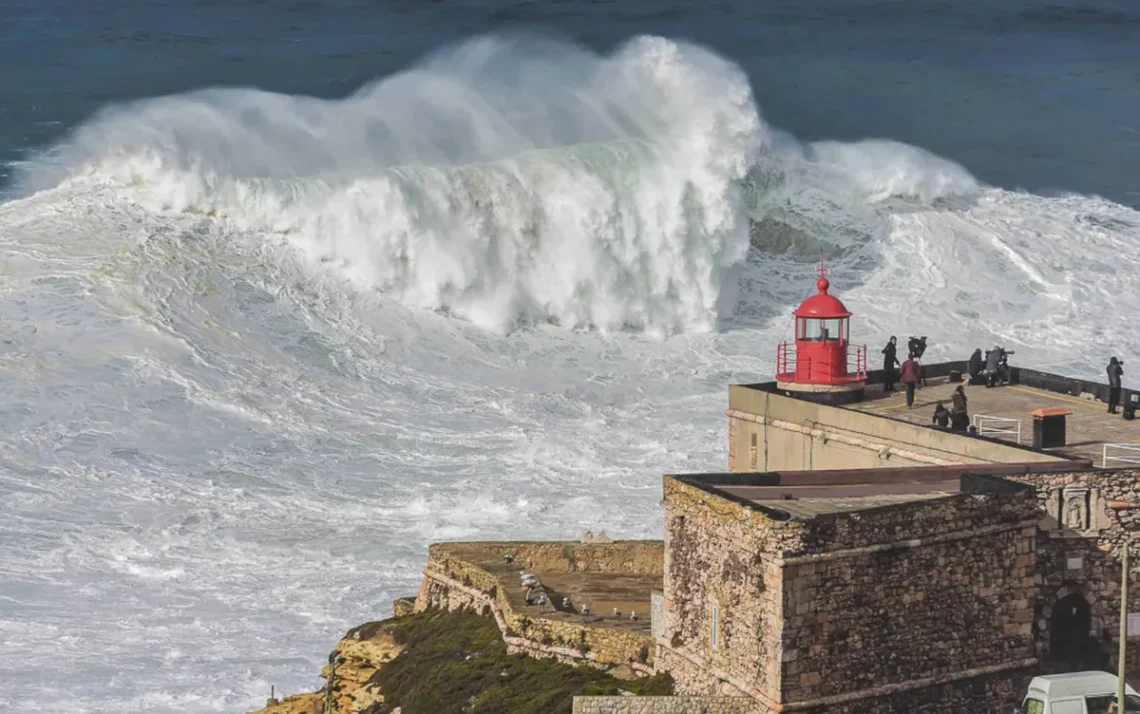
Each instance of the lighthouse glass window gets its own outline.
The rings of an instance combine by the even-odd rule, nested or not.
[[[797,322],[797,339],[803,341],[843,341],[847,340],[848,318],[823,319],[815,318],[799,318]]]

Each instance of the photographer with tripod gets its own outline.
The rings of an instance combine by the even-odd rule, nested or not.
[[[918,379],[915,385],[927,386],[926,379],[922,372],[921,359],[927,347],[927,336],[923,336],[919,338],[911,336],[908,341],[908,358],[916,363]]]
[[[983,373],[985,380],[986,387],[990,388],[1008,383],[1010,378],[1008,362],[1008,357],[1015,353],[996,345],[994,348],[986,353],[986,365]]]

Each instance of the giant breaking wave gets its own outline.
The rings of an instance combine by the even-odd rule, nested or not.
[[[536,321],[601,330],[635,328],[658,334],[708,330],[735,308],[738,276],[757,226],[776,219],[780,233],[866,236],[867,229],[834,204],[858,206],[896,196],[912,196],[927,201],[976,188],[966,170],[916,149],[889,142],[801,145],[767,126],[760,116],[747,79],[735,65],[698,46],[654,37],[636,38],[606,57],[564,42],[517,36],[479,38],[431,56],[411,70],[380,80],[339,101],[287,96],[248,89],[213,89],[108,108],[24,176],[24,187],[35,190],[67,181],[111,182],[128,188],[131,199],[155,211],[208,214],[244,236],[277,236],[307,259],[310,270],[394,297],[411,306],[442,310],[498,332]]]

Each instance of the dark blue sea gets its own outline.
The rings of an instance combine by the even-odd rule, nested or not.
[[[875,353],[890,336],[928,335],[928,360],[964,359],[977,347],[1006,346],[1019,364],[1099,380],[1111,355],[1125,358],[1125,386],[1132,386],[1140,346],[1140,5],[1134,2],[784,0],[689,3],[642,0],[299,2],[0,0],[0,712],[243,712],[262,706],[269,695],[317,689],[329,651],[349,627],[390,616],[392,599],[416,593],[429,543],[446,540],[575,539],[587,528],[619,538],[661,538],[661,474],[724,470],[726,385],[770,379],[795,306],[813,289],[820,261],[852,316],[852,339]]]
[[[519,29],[556,34],[603,52],[638,34],[687,39],[711,47],[744,68],[766,120],[804,140],[886,138],[917,145],[962,164],[980,179],[1001,187],[1091,193],[1134,205],[1140,200],[1134,172],[1140,158],[1140,8],[1127,0],[1059,3],[1001,0],[990,2],[877,1],[714,3],[697,8],[670,2],[567,1],[502,3],[393,0],[389,2],[5,2],[0,10],[0,89],[5,97],[0,115],[0,157],[10,162],[51,144],[106,104],[215,86],[238,86],[326,98],[344,98],[365,84],[398,71],[443,46],[478,35]]]

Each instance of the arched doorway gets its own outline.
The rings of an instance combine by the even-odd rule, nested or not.
[[[1102,650],[1099,641],[1090,635],[1091,625],[1091,607],[1085,598],[1079,593],[1072,593],[1060,599],[1053,607],[1050,622],[1050,658],[1054,664],[1068,671],[1080,671],[1092,669],[1102,669],[1108,666],[1108,657]]]

